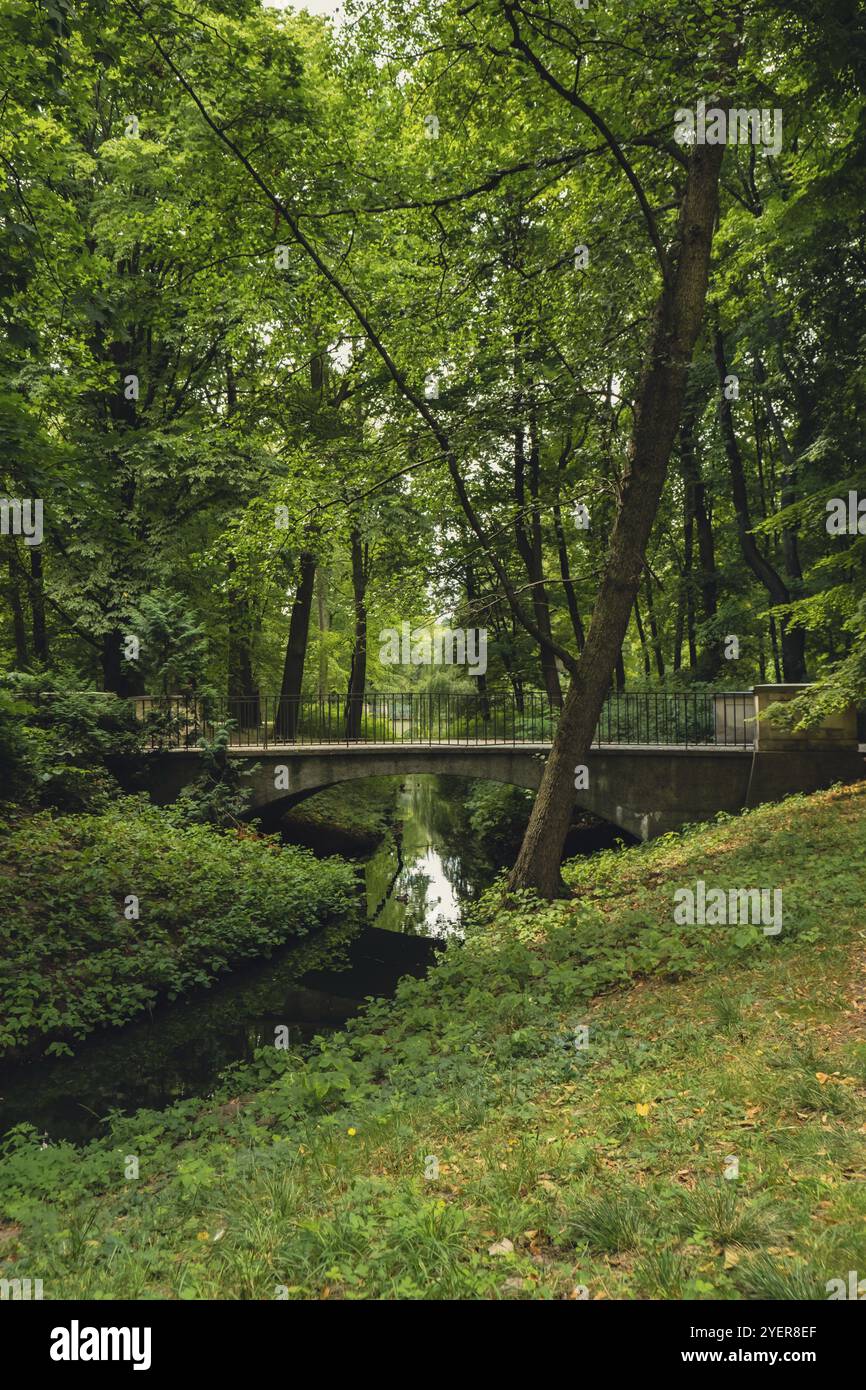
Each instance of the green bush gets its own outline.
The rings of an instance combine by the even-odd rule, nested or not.
[[[5,676],[6,687],[0,685],[0,797],[29,808],[39,805],[66,811],[99,809],[119,788],[109,768],[111,758],[139,751],[141,736],[130,704],[110,693],[77,690],[79,682],[73,673],[50,674],[39,672]]]
[[[0,1051],[41,1043],[48,1052],[68,1051],[68,1039],[81,1038],[99,1026],[124,1023],[160,997],[174,998],[191,987],[206,984],[239,960],[268,953],[270,949],[358,909],[353,869],[338,859],[318,861],[309,853],[248,832],[221,834],[206,826],[180,826],[174,813],[128,797],[100,814],[53,817],[44,811],[28,819],[5,837],[0,865],[0,899],[5,941],[0,968],[0,997],[5,1002],[0,1027]]]

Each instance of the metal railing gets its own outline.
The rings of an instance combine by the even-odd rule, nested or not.
[[[545,694],[529,692],[520,701],[513,695],[386,693],[371,692],[359,700],[336,694],[321,698],[198,699],[182,697],[136,697],[132,702],[150,748],[196,748],[199,739],[213,740],[219,730],[225,730],[230,747],[241,749],[330,744],[550,744],[558,722],[559,710]],[[752,747],[754,725],[754,700],[751,692],[711,693],[632,691],[609,695],[602,709],[594,741],[598,745]]]

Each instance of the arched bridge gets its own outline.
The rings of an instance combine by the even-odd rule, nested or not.
[[[139,701],[138,715],[151,727],[153,748],[145,757],[144,784],[158,804],[170,803],[201,772],[200,738],[213,739],[221,728],[227,731],[231,756],[246,763],[252,800],[248,813],[272,824],[291,806],[332,785],[364,777],[429,773],[491,780],[535,790],[539,786],[557,715],[542,696],[527,697],[520,710],[512,699],[401,694],[369,696],[354,709],[342,698],[291,703],[270,700],[225,702],[216,707],[189,701]],[[803,733],[781,732],[760,718],[767,705],[789,698],[800,686],[759,686],[746,693],[631,692],[609,697],[586,766],[574,792],[574,804],[643,839],[797,791],[809,791],[866,776],[863,754],[858,750],[854,710]]]

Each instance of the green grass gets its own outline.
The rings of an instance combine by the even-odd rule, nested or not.
[[[20,1133],[0,1169],[0,1277],[41,1277],[46,1297],[492,1299],[642,1298],[720,1299],[826,1297],[826,1281],[866,1267],[863,864],[866,860],[866,784],[785,802],[567,869],[579,896],[553,905],[523,900],[506,912],[490,893],[465,944],[453,947],[426,981],[404,981],[395,1001],[373,1005],[309,1062],[269,1050],[215,1099],[116,1122],[111,1135],[80,1152]],[[778,938],[725,927],[673,927],[673,892],[699,878],[719,886],[782,887],[786,925]],[[574,1028],[589,1024],[589,1047],[575,1050]],[[134,1153],[140,1177],[124,1179],[124,1163]]]

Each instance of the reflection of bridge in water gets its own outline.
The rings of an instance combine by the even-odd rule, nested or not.
[[[168,803],[199,773],[199,742],[225,731],[232,757],[249,763],[250,814],[272,821],[294,804],[331,785],[363,777],[428,773],[484,779],[537,789],[556,726],[557,710],[542,696],[400,694],[374,694],[354,703],[341,696],[287,701],[282,699],[195,701],[177,697],[136,700],[136,711],[150,736],[151,750],[146,756],[145,784],[157,802]],[[864,759],[858,751],[855,711],[845,711],[806,731],[784,731],[760,718],[769,703],[786,700],[802,687],[761,685],[748,692],[627,692],[607,698],[587,762],[587,786],[574,792],[575,804],[645,840],[683,825],[801,791],[808,791],[864,777]]]

